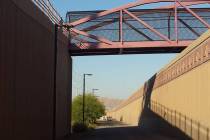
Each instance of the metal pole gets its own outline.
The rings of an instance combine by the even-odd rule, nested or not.
[[[124,11],[120,10],[120,16],[119,29],[119,42],[120,40],[122,46],[123,43],[123,35],[122,31],[123,21],[123,12]]]
[[[175,24],[174,22],[175,28],[175,30],[174,28],[175,32],[175,39],[178,44],[178,20],[177,7],[177,0],[175,0],[174,7],[175,12],[174,13],[174,20]]]
[[[92,76],[92,74],[83,74],[83,125],[85,122],[85,91],[86,93],[85,88],[85,76],[87,75],[88,76]]]
[[[85,73],[83,76],[83,125],[85,122]]]

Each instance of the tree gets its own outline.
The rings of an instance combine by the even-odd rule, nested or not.
[[[86,94],[85,97],[85,123],[89,124],[92,123],[96,122],[96,120],[105,114],[105,108],[103,104],[99,101],[97,97],[92,94]],[[80,96],[76,96],[73,100],[72,107],[72,114],[73,122],[76,123],[81,123],[83,120],[82,112],[83,110],[83,96],[79,95]]]

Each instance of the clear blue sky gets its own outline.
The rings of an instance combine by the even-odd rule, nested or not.
[[[107,56],[103,56],[73,57],[73,96],[77,95],[82,93],[82,77],[83,73],[91,73],[94,75],[87,78],[87,91],[91,92],[92,88],[97,88],[100,90],[96,92],[97,97],[98,96],[117,98],[125,99],[133,93],[142,86],[144,82],[171,60],[177,54],[160,54],[154,55],[129,55]],[[64,18],[67,11],[72,11],[93,10],[108,9],[122,5],[133,1],[131,0],[52,0],[53,4]]]

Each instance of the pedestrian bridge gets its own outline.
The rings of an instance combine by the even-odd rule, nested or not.
[[[149,127],[153,126],[164,127],[163,123],[158,123],[157,117],[166,123],[169,127],[178,129],[192,139],[205,140],[209,140],[210,116],[210,60],[210,31],[208,30],[210,22],[209,8],[188,8],[192,5],[205,3],[209,3],[209,0],[190,1],[170,0],[142,0],[120,7],[106,11],[80,12],[72,12],[68,13],[70,19],[65,24],[61,19],[59,15],[51,5],[39,0],[25,1],[27,0],[0,0],[1,29],[0,38],[0,139],[5,140],[60,140],[67,139],[71,132],[71,112],[72,56],[117,54],[165,53],[176,52],[181,52],[174,60],[158,72],[150,79],[134,94],[116,109],[107,114],[118,120],[128,124]],[[166,7],[158,7],[151,10],[138,10],[131,8],[145,4],[158,2],[170,2]],[[136,127],[129,132],[135,131],[135,135],[139,134]],[[141,135],[146,134],[142,130]],[[160,24],[153,24],[157,22]]]
[[[67,23],[64,25],[71,34],[71,46],[69,46],[70,52],[72,56],[94,55],[123,54],[171,53],[179,53],[189,45],[209,28],[210,30],[210,12],[209,8],[200,8],[199,4],[205,4],[210,2],[208,1],[198,1],[190,2],[192,1],[156,0],[140,0],[135,2],[105,11],[75,11],[67,13]],[[145,10],[145,6],[151,7]],[[193,8],[188,8],[193,6]]]

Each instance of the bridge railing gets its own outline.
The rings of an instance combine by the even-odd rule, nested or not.
[[[49,0],[30,0],[50,19],[51,20],[53,24],[60,24],[58,23],[62,22],[62,18],[61,17],[54,7],[53,6]]]
[[[181,113],[176,110],[173,110],[155,101],[151,101],[150,108],[152,111],[164,119],[170,124],[173,126],[178,128],[187,135],[191,138],[193,139],[200,140],[209,140],[210,138],[210,131],[209,127],[205,126],[205,125],[200,123],[199,121],[193,120],[193,119],[188,117],[188,116]]]

